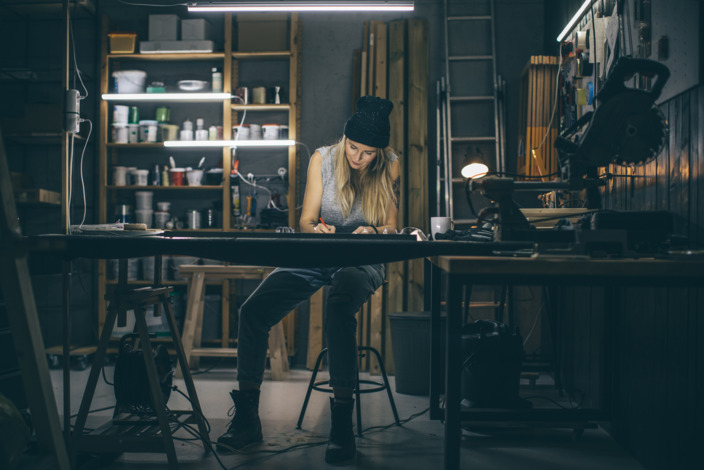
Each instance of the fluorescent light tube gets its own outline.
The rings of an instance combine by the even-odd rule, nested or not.
[[[163,143],[165,147],[275,147],[294,146],[296,141],[288,139],[286,140],[225,140],[191,141],[179,141],[181,140],[164,141]]]
[[[562,31],[557,37],[557,41],[560,42],[566,37],[575,25],[575,24],[579,22],[585,13],[587,9],[591,6],[594,0],[585,0],[585,1],[577,12],[568,23]]]
[[[122,93],[102,94],[102,99],[109,101],[201,101],[221,101],[232,97],[231,93],[215,93],[208,92],[204,93]]]
[[[337,11],[413,11],[415,3],[411,0],[390,0],[386,1],[380,0],[356,1],[352,0],[344,1],[300,1],[290,0],[277,2],[272,0],[259,2],[258,1],[229,2],[203,1],[187,3],[189,12],[268,12],[295,11],[299,12],[316,11],[332,12]]]

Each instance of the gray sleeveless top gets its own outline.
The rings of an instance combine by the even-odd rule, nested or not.
[[[316,149],[322,155],[321,172],[323,187],[323,192],[321,204],[321,216],[327,225],[335,225],[337,233],[347,233],[351,232],[361,225],[368,225],[363,216],[362,209],[361,198],[356,198],[351,211],[347,218],[344,217],[339,203],[337,199],[337,185],[334,177],[335,161],[332,150],[335,146],[329,146]],[[390,157],[392,163],[399,157],[391,152]]]

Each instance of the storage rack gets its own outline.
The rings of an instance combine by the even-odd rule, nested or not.
[[[222,123],[224,141],[233,138],[231,127],[238,122],[238,113],[245,111],[249,113],[285,113],[288,127],[288,139],[296,141],[300,124],[300,23],[297,14],[293,13],[287,19],[289,33],[287,50],[244,52],[235,50],[236,15],[224,14],[222,52],[192,53],[123,54],[109,53],[108,34],[111,28],[107,16],[102,19],[102,34],[100,91],[104,94],[110,92],[110,78],[113,71],[125,65],[129,67],[168,67],[172,64],[191,62],[202,68],[219,67],[223,72],[223,93],[233,95],[239,84],[239,64],[244,61],[251,62],[273,60],[288,61],[288,103],[259,105],[253,104],[242,105],[232,97],[220,99],[221,110],[217,114]],[[232,213],[231,190],[229,172],[232,167],[232,147],[223,147],[220,155],[223,171],[223,179],[219,185],[188,186],[116,186],[111,184],[111,168],[132,152],[138,152],[153,163],[164,163],[169,154],[163,143],[114,143],[110,141],[111,111],[112,101],[100,100],[99,147],[99,192],[98,223],[112,223],[110,210],[118,195],[129,195],[135,191],[143,190],[152,191],[162,199],[186,196],[195,200],[202,200],[215,194],[218,202],[222,202],[222,218],[219,228],[199,229],[203,231],[237,231]],[[296,228],[298,219],[297,206],[299,187],[299,169],[300,165],[297,146],[289,146],[288,151],[286,180],[288,187],[286,198],[288,209],[288,225]],[[107,263],[100,260],[98,272],[98,299],[103,299],[111,283],[107,277]],[[229,314],[229,281],[222,281],[222,310],[224,320]],[[103,329],[106,313],[106,304],[99,300],[99,329]],[[229,344],[228,332],[223,328],[221,341],[224,348]],[[163,284],[186,285],[184,280],[166,280]],[[250,150],[239,146],[236,152],[244,154]],[[202,153],[209,152],[210,158],[215,150],[203,148]],[[134,284],[147,284],[149,281],[129,281]],[[287,338],[292,329],[291,325],[286,328]],[[191,102],[186,106],[198,106],[198,102]]]

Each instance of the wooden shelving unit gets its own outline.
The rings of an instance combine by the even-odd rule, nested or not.
[[[110,54],[108,46],[108,33],[111,29],[108,18],[103,18],[100,89],[102,94],[112,93],[111,78],[113,70],[155,69],[154,65],[172,81],[191,78],[190,72],[177,77],[171,71],[179,68],[179,64],[193,63],[191,71],[216,67],[223,71],[223,93],[230,96],[216,101],[210,100],[179,102],[178,106],[207,107],[219,106],[218,120],[222,125],[222,140],[232,139],[232,125],[238,123],[238,115],[242,112],[284,113],[288,128],[288,138],[295,141],[300,127],[299,91],[300,75],[300,26],[298,14],[289,15],[289,50],[251,52],[239,52],[233,49],[236,17],[230,14],[222,14],[223,43],[218,46],[223,52],[201,53],[148,53]],[[153,100],[155,94],[149,94],[150,104],[139,99],[112,101],[104,99],[100,102],[100,122],[98,126],[99,168],[99,185],[98,223],[113,223],[111,208],[118,200],[128,198],[134,191],[151,191],[162,200],[187,197],[195,200],[211,198],[215,194],[222,211],[218,229],[201,229],[207,231],[227,232],[236,230],[232,214],[231,188],[229,174],[232,167],[232,147],[183,149],[164,146],[164,142],[146,143],[111,143],[112,106],[116,104],[131,105],[158,106],[162,102]],[[116,186],[111,183],[111,170],[114,165],[126,165],[135,153],[144,159],[141,168],[148,163],[162,163],[170,154],[177,158],[189,152],[208,153],[210,160],[217,152],[221,152],[220,163],[223,169],[223,181],[217,185],[191,186]],[[238,104],[234,92],[239,85],[239,64],[244,61],[272,61],[288,61],[288,76],[279,78],[283,82],[288,79],[287,104]],[[286,175],[288,186],[286,197],[289,226],[296,227],[298,218],[296,206],[300,184],[298,151],[295,145],[288,148]],[[98,298],[103,299],[107,290],[115,283],[107,279],[107,263],[102,260],[99,264]],[[229,314],[229,285],[226,281],[217,284],[222,284],[223,315]],[[99,304],[99,329],[103,328],[106,312],[106,304],[101,300]],[[176,106],[176,101],[165,95],[163,103]],[[186,285],[183,280],[168,280],[168,285]],[[241,145],[236,152],[243,155],[251,150]],[[149,283],[149,281],[129,281],[136,285]],[[267,173],[276,173],[278,166]],[[209,19],[214,24],[218,19]]]

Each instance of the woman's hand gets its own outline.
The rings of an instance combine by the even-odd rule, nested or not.
[[[351,233],[355,234],[374,234],[379,233],[371,226],[360,226]]]
[[[319,223],[313,227],[313,232],[316,233],[334,233],[337,231],[336,230],[335,226],[331,225],[326,225],[322,223]]]

